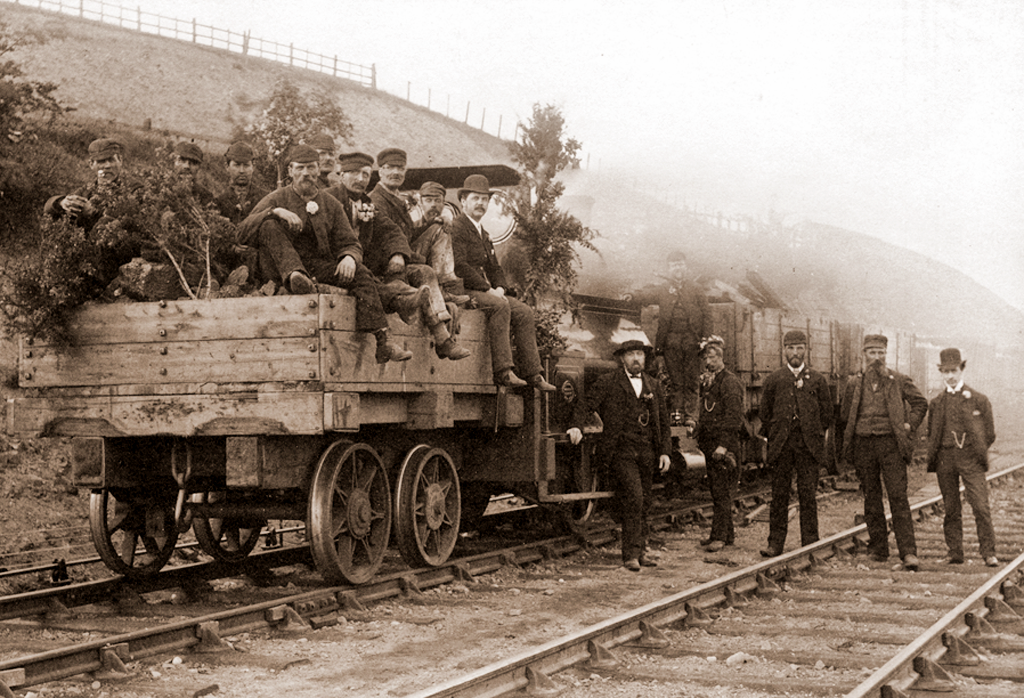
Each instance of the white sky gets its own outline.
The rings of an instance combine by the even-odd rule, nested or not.
[[[515,121],[528,118],[535,102],[557,104],[565,114],[569,134],[582,141],[584,162],[604,176],[619,175],[670,201],[742,215],[786,214],[787,223],[808,219],[880,237],[961,269],[1024,310],[1024,3],[1014,0],[409,0],[348,2],[321,0],[133,0],[125,5],[284,42],[358,63],[377,64],[379,88],[404,97],[410,82],[412,101],[425,105],[430,88],[432,107],[462,120],[470,101],[470,124],[480,126],[482,106],[487,110],[485,130],[496,133],[498,113],[503,116],[502,135],[510,137]]]

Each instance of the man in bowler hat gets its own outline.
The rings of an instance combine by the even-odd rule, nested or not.
[[[596,411],[603,423],[603,430],[596,441],[595,461],[612,476],[622,512],[622,556],[624,568],[638,572],[642,566],[656,566],[656,562],[645,555],[648,532],[646,520],[650,509],[654,468],[664,473],[670,468],[671,435],[666,402],[660,382],[644,372],[653,351],[640,340],[627,340],[613,352],[622,366],[598,377],[575,412],[573,419],[575,425],[567,430],[571,443],[577,446],[583,438],[580,426]]]
[[[844,437],[840,460],[854,465],[864,493],[864,513],[869,536],[869,553],[875,562],[884,562],[888,557],[888,530],[884,512],[882,482],[888,496],[893,528],[899,553],[905,570],[916,571],[919,567],[915,536],[907,492],[908,481],[907,468],[914,451],[913,435],[925,417],[928,405],[927,401],[909,377],[886,367],[887,339],[884,335],[865,335],[863,346],[865,368],[848,379],[841,404],[839,422]]]
[[[447,226],[452,240],[456,274],[463,280],[468,295],[485,314],[490,345],[494,380],[497,385],[509,387],[529,386],[547,392],[555,391],[555,387],[544,379],[536,341],[536,330],[534,313],[531,307],[511,296],[503,269],[498,261],[488,234],[480,223],[487,210],[492,194],[487,177],[477,174],[468,176],[457,195],[463,212]],[[514,372],[510,335],[514,338],[524,380]]]
[[[764,382],[760,408],[760,416],[768,435],[767,461],[771,472],[772,491],[768,545],[760,554],[765,557],[774,557],[782,554],[786,542],[791,484],[795,473],[799,500],[801,545],[806,546],[819,540],[816,495],[820,468],[825,462],[825,433],[833,422],[833,405],[826,377],[807,366],[807,336],[802,330],[787,331],[783,339],[785,366],[772,373]]]
[[[964,383],[963,375],[966,364],[957,348],[941,350],[938,367],[946,388],[930,402],[928,418],[928,471],[936,473],[944,505],[944,536],[948,551],[947,564],[962,564],[964,560],[962,518],[962,504],[959,490],[962,479],[966,497],[973,511],[981,556],[988,567],[998,567],[995,536],[988,496],[986,473],[988,466],[987,452],[995,439],[995,433],[992,407],[987,397]]]

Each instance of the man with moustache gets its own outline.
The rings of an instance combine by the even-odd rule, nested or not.
[[[471,299],[465,293],[463,282],[455,273],[455,264],[451,237],[445,225],[444,215],[446,190],[440,183],[428,181],[422,184],[419,190],[419,205],[422,216],[419,225],[415,227],[410,236],[410,243],[414,252],[423,258],[434,270],[446,299],[459,305],[465,305]]]
[[[319,133],[306,140],[306,144],[313,148],[317,151],[319,159],[319,168],[318,183],[321,189],[328,189],[336,183],[331,179],[335,174],[337,165],[336,154],[337,147],[331,137],[325,133]]]
[[[386,311],[398,312],[405,322],[410,322],[418,315],[433,336],[435,352],[440,359],[459,360],[470,356],[470,352],[459,344],[447,324],[452,319],[432,268],[422,264],[416,264],[406,236],[391,219],[379,213],[366,191],[372,172],[373,158],[365,153],[354,152],[342,155],[339,159],[341,184],[330,188],[326,191],[339,202],[353,229],[357,232],[364,253],[366,267],[381,280],[380,293],[383,306]]]
[[[996,438],[991,404],[987,397],[964,383],[963,375],[966,364],[957,348],[941,350],[938,367],[946,388],[930,403],[928,415],[928,471],[936,473],[945,511],[943,527],[948,553],[947,564],[960,564],[964,563],[962,513],[960,483],[962,479],[966,497],[973,511],[981,556],[988,567],[997,567],[996,542],[987,488],[988,450]]]
[[[230,145],[224,155],[229,179],[228,188],[213,201],[222,215],[236,225],[246,218],[255,206],[268,192],[254,182],[253,178],[255,153],[251,145],[242,141],[236,141]]]
[[[768,546],[760,552],[763,557],[774,557],[782,554],[787,536],[790,491],[795,471],[800,509],[801,546],[806,546],[819,540],[816,495],[820,467],[825,463],[825,432],[833,423],[833,408],[831,396],[826,377],[806,366],[807,338],[803,331],[793,330],[784,334],[783,345],[786,365],[770,375],[764,382],[760,408],[760,415],[768,436],[767,462],[771,471],[772,492]]]
[[[914,530],[907,493],[907,467],[912,458],[914,448],[913,435],[924,418],[929,404],[909,377],[886,367],[887,339],[884,335],[865,335],[863,346],[865,369],[848,379],[841,405],[839,422],[843,435],[841,462],[853,462],[864,492],[864,513],[869,536],[869,553],[875,562],[885,562],[888,557],[888,529],[884,512],[882,482],[888,496],[893,530],[904,569],[916,572],[919,567]]]
[[[44,204],[44,214],[55,220],[65,218],[87,231],[91,231],[103,216],[106,202],[123,191],[125,179],[122,175],[125,168],[124,161],[124,147],[118,140],[107,138],[100,138],[91,142],[88,147],[89,165],[95,176],[94,180],[87,186],[69,194],[53,196]]]
[[[376,361],[381,364],[391,361],[407,361],[413,354],[388,339],[388,324],[380,299],[377,280],[362,262],[363,251],[350,225],[345,211],[337,200],[318,188],[319,156],[316,150],[301,144],[290,151],[288,171],[292,183],[265,196],[240,226],[240,243],[258,245],[262,272],[272,278],[276,277],[292,294],[316,293],[316,281],[348,289],[356,299],[356,330],[373,334],[376,340]]]
[[[204,158],[204,153],[196,143],[183,141],[175,145],[172,156],[172,165],[177,177],[189,187],[190,193],[198,204],[203,207],[212,202],[214,198],[211,192],[198,182],[198,177]]]
[[[595,461],[612,475],[622,514],[622,532],[621,547],[623,567],[637,573],[643,566],[654,567],[657,563],[646,556],[648,530],[646,521],[650,509],[654,468],[665,474],[670,467],[671,438],[665,397],[660,382],[643,372],[653,350],[639,340],[626,340],[613,353],[622,366],[598,377],[573,416],[574,425],[567,430],[571,444],[578,445],[582,439],[581,425],[595,411],[604,423],[596,444]]]
[[[466,178],[458,196],[462,212],[448,227],[452,241],[456,273],[463,281],[469,296],[485,313],[491,350],[492,368],[495,385],[507,387],[520,387],[529,386],[552,393],[556,388],[545,380],[537,347],[535,319],[532,308],[507,294],[507,282],[487,232],[482,226],[481,221],[487,210],[492,193],[486,176],[477,174]],[[515,374],[510,334],[514,335],[517,352],[526,381]]]

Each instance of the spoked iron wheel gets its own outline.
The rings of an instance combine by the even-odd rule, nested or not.
[[[258,519],[212,518],[196,515],[193,520],[192,528],[200,549],[217,560],[235,563],[245,560],[258,543],[261,531],[266,522]],[[192,495],[191,499],[195,503],[217,503],[227,500],[227,494],[223,492],[200,492]]]
[[[392,514],[390,489],[386,471],[376,451],[367,444],[338,440],[329,447],[319,459],[309,496],[308,526],[312,555],[318,570],[329,583],[362,583],[371,579],[382,563],[390,535]]]
[[[178,531],[174,521],[175,499],[173,490],[168,494],[149,492],[127,492],[104,489],[92,493],[90,499],[90,528],[94,544],[101,559],[114,572],[130,578],[136,578],[156,574],[166,563],[174,552]]]
[[[442,565],[449,558],[458,539],[461,508],[460,486],[457,472],[450,457],[443,449],[418,444],[404,459],[397,480],[395,498],[396,537],[400,552],[407,563],[413,567]]]

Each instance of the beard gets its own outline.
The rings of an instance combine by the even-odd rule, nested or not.
[[[302,176],[294,181],[293,185],[297,193],[305,197],[312,197],[317,193],[318,189],[315,176]]]

